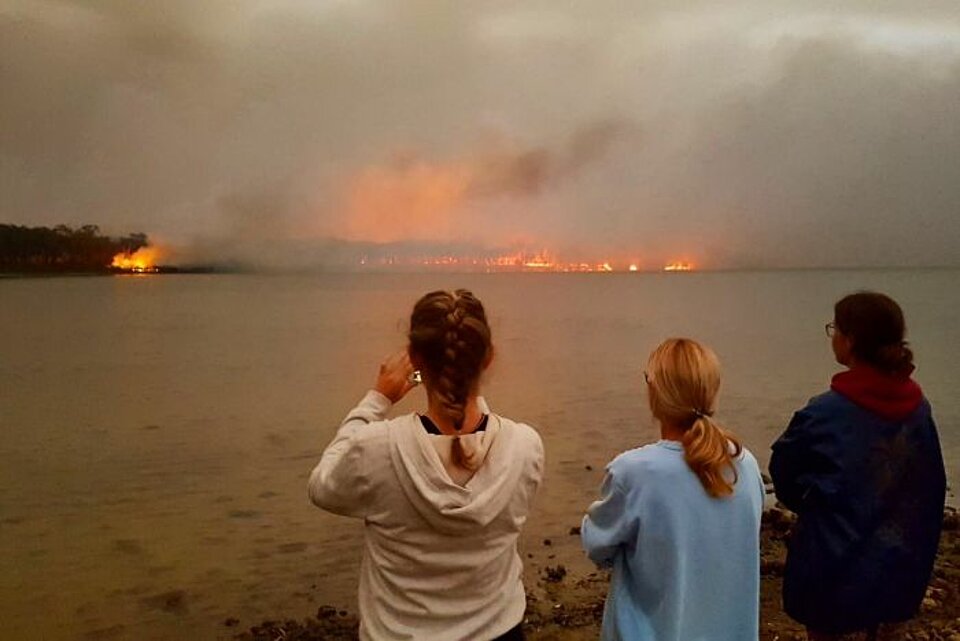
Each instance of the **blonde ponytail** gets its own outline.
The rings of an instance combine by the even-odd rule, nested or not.
[[[742,451],[742,445],[736,437],[719,426],[707,415],[696,417],[690,428],[685,431],[681,441],[684,447],[685,460],[692,471],[696,474],[707,493],[711,496],[718,498],[731,495],[738,478],[733,461]]]
[[[650,405],[655,418],[683,430],[681,440],[684,450],[686,463],[697,476],[705,491],[712,497],[719,498],[731,495],[738,478],[734,462],[743,450],[742,445],[735,435],[719,426],[711,417],[720,385],[720,366],[716,355],[709,349],[690,339],[668,339],[652,353],[648,362],[647,377]]]

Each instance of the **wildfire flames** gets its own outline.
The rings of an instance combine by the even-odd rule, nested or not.
[[[689,262],[671,262],[661,267],[641,267],[636,260],[629,262],[612,260],[590,261],[564,261],[544,249],[537,252],[521,252],[485,257],[467,257],[447,255],[413,258],[386,257],[373,261],[364,258],[360,260],[360,267],[404,268],[409,269],[457,269],[469,271],[496,272],[518,271],[523,272],[587,273],[629,272],[652,271],[694,271],[694,265]]]
[[[111,267],[121,270],[136,273],[151,273],[159,271],[157,264],[162,256],[161,249],[154,247],[143,247],[132,253],[120,253],[115,255],[111,264]]]
[[[698,270],[695,264],[686,260],[674,260],[664,263],[655,262],[651,259],[639,260],[636,255],[574,260],[564,258],[552,251],[546,249],[534,250],[526,249],[497,254],[480,250],[475,255],[451,254],[355,256],[352,262],[355,269],[381,271],[444,271],[493,273],[502,272],[556,273],[618,273],[687,272]],[[166,247],[146,246],[134,252],[120,252],[113,257],[110,267],[117,272],[133,274],[151,274],[180,270],[175,267],[162,266],[160,262],[171,257],[172,250]]]

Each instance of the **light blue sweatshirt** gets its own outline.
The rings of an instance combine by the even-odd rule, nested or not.
[[[764,492],[758,465],[752,454],[745,450],[736,462],[738,478],[733,495],[725,498],[711,498],[685,461],[681,443],[663,440],[619,455],[608,466],[601,499],[591,505],[582,523],[582,541],[589,558],[602,567],[612,567],[612,576],[603,619],[602,641],[756,641],[758,637],[759,595],[759,531]]]

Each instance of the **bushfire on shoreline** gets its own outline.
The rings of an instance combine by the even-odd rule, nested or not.
[[[442,269],[487,272],[539,272],[562,273],[609,273],[613,272],[694,271],[695,267],[693,263],[686,261],[672,261],[662,266],[658,265],[642,264],[638,260],[626,261],[609,260],[579,261],[565,261],[545,250],[536,252],[517,252],[510,254],[480,257],[467,257],[451,255],[444,255],[413,257],[379,257],[375,259],[361,258],[359,262],[360,267],[366,269],[380,269],[427,270]]]
[[[114,256],[111,265],[113,269],[121,272],[141,274],[142,273],[158,273],[160,270],[158,263],[162,256],[160,248],[148,246],[143,247],[132,253],[119,253]]]
[[[334,268],[345,268],[349,271],[399,271],[404,272],[437,271],[494,273],[502,272],[551,273],[585,273],[644,272],[689,272],[697,269],[693,263],[685,260],[668,262],[664,264],[646,260],[615,258],[568,260],[548,250],[529,251],[523,250],[510,253],[475,255],[437,254],[409,255],[387,255],[354,257],[353,262],[334,264]],[[189,267],[161,265],[160,261],[170,256],[170,250],[147,245],[134,252],[123,252],[115,255],[110,266],[112,272],[120,274],[148,274],[222,271],[213,267]],[[232,271],[228,266],[224,271]]]

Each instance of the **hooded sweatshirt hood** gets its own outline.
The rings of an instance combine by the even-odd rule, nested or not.
[[[472,477],[462,486],[454,482],[447,470],[452,437],[428,435],[415,413],[403,418],[391,431],[390,455],[403,491],[418,513],[436,530],[448,534],[456,534],[486,526],[507,508],[513,496],[511,488],[515,486],[524,470],[524,459],[509,455],[519,431],[512,422],[494,414],[490,415],[486,430],[460,437],[468,456],[483,461]]]
[[[476,400],[479,410],[488,416],[485,430],[460,437],[474,475],[450,463],[451,437],[428,434],[416,413],[385,419],[392,405],[390,399],[371,389],[344,420],[309,478],[310,497],[317,505],[335,513],[363,519],[363,549],[358,596],[361,640],[464,641],[498,638],[522,621],[526,605],[522,563],[516,546],[542,478],[544,457],[541,438],[532,427],[492,414],[481,397]]]
[[[920,386],[910,378],[909,373],[905,375],[888,375],[868,366],[860,366],[837,374],[832,379],[831,388],[857,405],[888,420],[900,420],[907,417],[917,409],[922,402],[923,396]]]

